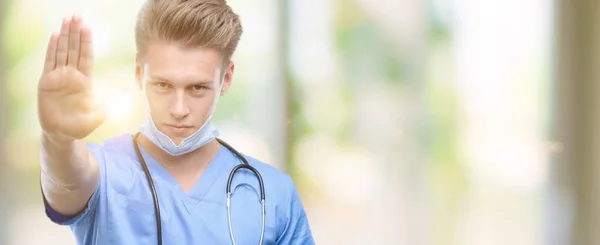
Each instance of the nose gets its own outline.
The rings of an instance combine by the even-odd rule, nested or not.
[[[171,112],[170,112],[173,117],[177,119],[182,119],[188,116],[190,112],[186,102],[185,93],[183,92],[178,91],[177,93],[176,91],[175,101],[172,107],[171,108]]]

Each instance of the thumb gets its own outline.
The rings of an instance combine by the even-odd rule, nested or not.
[[[95,127],[99,127],[105,120],[107,116],[107,109],[104,103],[101,103],[97,105],[97,106],[89,115],[90,118],[89,119]]]
[[[82,139],[86,137],[96,129],[104,122],[106,115],[105,111],[101,107],[97,107],[89,110],[85,113],[80,114],[73,122],[65,126],[72,128],[70,136],[77,139]]]
[[[86,112],[84,120],[91,123],[93,126],[95,128],[102,124],[106,118],[107,112],[106,103],[104,103],[103,99],[98,96],[94,95],[86,100],[85,107]]]

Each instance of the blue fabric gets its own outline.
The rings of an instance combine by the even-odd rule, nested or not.
[[[147,245],[155,244],[157,239],[153,201],[147,181],[134,150],[131,135],[122,135],[106,141],[103,146],[92,143],[88,144],[90,152],[97,158],[100,165],[100,181],[85,210],[75,217],[66,217],[61,215],[46,204],[46,213],[53,222],[71,227],[78,244],[125,244],[129,245],[142,244]],[[242,162],[223,146],[188,195],[180,186],[173,176],[146,152],[140,147],[153,178],[159,199],[162,223],[163,244],[231,244],[227,220],[226,197],[226,184],[231,168]],[[276,169],[251,157],[247,157],[249,163],[261,173],[265,186],[266,211],[264,244],[315,244],[305,212],[292,179]],[[232,207],[231,216],[236,244],[258,244],[261,232],[261,210],[258,180],[250,171],[244,169],[238,171],[232,183]]]

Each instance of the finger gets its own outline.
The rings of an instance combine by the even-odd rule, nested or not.
[[[58,42],[57,50],[56,55],[56,67],[58,67],[65,66],[67,62],[68,48],[69,41],[67,40],[69,39],[70,23],[71,19],[69,18],[64,18],[63,21]]]
[[[93,52],[92,33],[90,27],[83,27],[81,31],[80,43],[81,47],[80,52],[81,52],[79,60],[79,70],[85,75],[89,77],[93,74],[93,62],[94,56]]]
[[[58,42],[59,34],[55,33],[52,33],[48,44],[46,56],[43,73],[47,73],[51,71],[55,68],[56,62],[56,53]]]
[[[80,51],[80,37],[82,24],[81,17],[75,14],[72,19],[70,25],[69,43],[68,58],[67,62],[69,66],[73,67],[77,67],[79,59]]]

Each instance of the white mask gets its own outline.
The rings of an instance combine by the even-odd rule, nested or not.
[[[191,135],[186,138],[178,145],[177,145],[166,135],[157,129],[151,117],[149,115],[140,129],[140,133],[144,134],[150,141],[169,154],[175,156],[179,156],[193,151],[205,145],[218,136],[219,136],[219,132],[216,129],[209,118],[201,128]]]
[[[211,120],[215,111],[222,86],[222,82],[217,81],[220,85],[216,92],[212,107],[209,116],[203,125],[196,132],[182,140],[180,144],[176,145],[170,137],[158,130],[149,114],[139,131],[147,137],[150,141],[169,154],[175,156],[179,156],[196,150],[205,145],[217,137],[219,133],[213,124]],[[220,72],[218,69],[216,76],[220,77]]]

